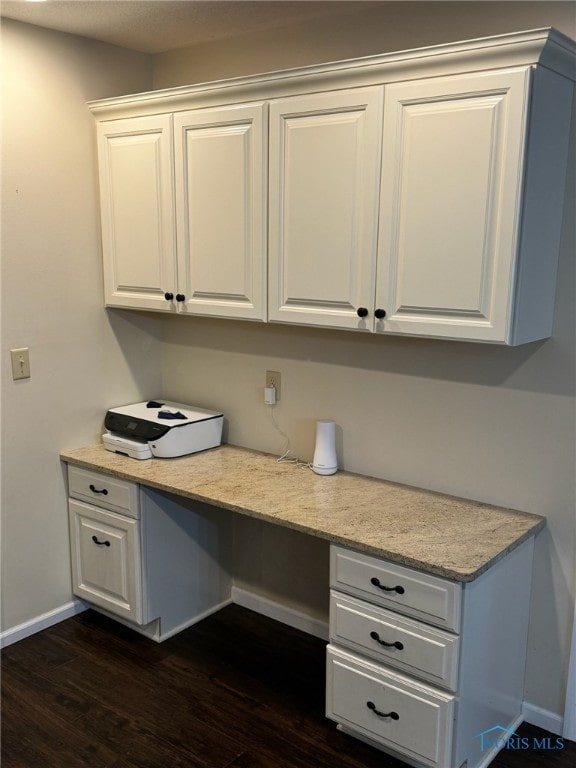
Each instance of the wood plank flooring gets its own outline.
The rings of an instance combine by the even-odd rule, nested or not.
[[[325,642],[236,606],[231,606],[160,645],[90,610],[6,648],[2,653],[2,768],[407,768],[404,764],[341,733],[324,716]],[[576,763],[576,744],[568,742],[563,750],[505,750],[492,765],[496,768],[572,768]],[[523,725],[518,735],[544,737],[550,734]]]

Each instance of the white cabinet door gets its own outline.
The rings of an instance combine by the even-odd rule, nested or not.
[[[80,597],[117,615],[143,624],[143,611],[140,538],[139,533],[139,521],[91,506],[79,501],[69,500],[69,517],[71,541],[73,592]]]
[[[98,124],[98,142],[105,291],[105,301],[108,306],[161,310],[175,309],[174,302],[166,299],[165,294],[176,294],[176,265],[173,198],[172,163],[172,127],[170,114],[103,122]]]
[[[367,330],[372,330],[381,147],[382,87],[374,87],[289,98],[272,102],[270,108],[270,161],[269,320]],[[363,308],[369,311],[362,317],[358,317],[357,310]]]
[[[392,84],[385,89],[382,184],[376,306],[386,311],[386,318],[376,323],[376,331],[497,342],[507,342],[513,317],[513,300],[529,87],[529,69],[520,69]]]
[[[265,319],[265,275],[266,221],[265,198],[266,152],[264,119],[265,109],[263,103],[177,113],[174,117],[175,143],[175,165],[178,243],[178,302],[180,310],[187,313],[218,316],[230,318]]]

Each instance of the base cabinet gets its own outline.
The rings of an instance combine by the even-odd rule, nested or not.
[[[342,730],[412,765],[433,768],[477,768],[488,765],[497,752],[485,750],[482,734],[497,728],[513,730],[521,723],[533,547],[532,539],[524,543],[471,583],[459,584],[338,546],[331,547],[331,578],[330,643],[327,650],[327,682],[326,713]]]
[[[69,467],[69,517],[72,563],[73,592],[92,606],[159,642],[221,608],[230,601],[231,591],[230,559],[231,551],[229,513],[195,502],[189,502],[125,481]]]
[[[499,555],[471,573],[481,573],[468,583],[443,577],[440,562],[422,571],[340,545],[330,545],[330,621],[326,668],[326,714],[341,730],[417,768],[485,768],[522,720],[534,535],[542,519],[537,517],[525,531],[526,539],[516,546],[516,538]],[[99,610],[160,642],[231,602],[232,527],[231,512],[146,487],[142,467],[130,482],[98,471],[70,465],[68,473],[73,592]],[[509,521],[518,537],[518,519]]]
[[[72,564],[74,593],[80,597],[138,624],[147,623],[147,619],[143,614],[141,553],[140,540],[140,522],[72,499],[69,503],[70,530],[73,555]]]

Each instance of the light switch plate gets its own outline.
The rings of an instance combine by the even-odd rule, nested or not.
[[[25,379],[30,378],[29,348],[19,348],[11,350],[11,356],[13,380]]]

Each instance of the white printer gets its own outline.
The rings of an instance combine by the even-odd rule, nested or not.
[[[102,436],[104,446],[108,450],[138,459],[145,459],[153,457],[172,458],[212,448],[221,444],[223,417],[221,413],[163,400],[153,400],[110,409],[106,414],[105,426],[108,431]]]

